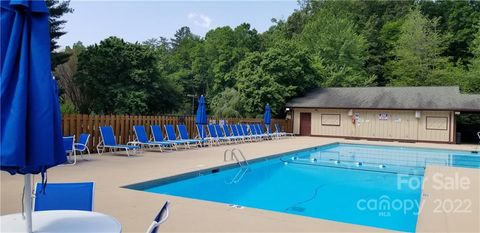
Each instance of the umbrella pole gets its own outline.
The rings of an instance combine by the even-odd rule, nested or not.
[[[24,203],[26,222],[26,229],[28,233],[32,233],[32,175],[27,173],[24,177],[25,189]]]

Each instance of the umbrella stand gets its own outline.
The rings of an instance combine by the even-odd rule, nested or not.
[[[24,199],[24,206],[26,225],[26,229],[28,233],[32,233],[32,175],[27,173],[24,177],[25,192]]]

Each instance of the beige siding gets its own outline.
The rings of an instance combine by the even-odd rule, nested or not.
[[[438,112],[428,111],[422,111],[419,120],[415,116],[415,111],[383,110],[354,110],[351,112],[359,117],[353,124],[352,116],[348,116],[349,109],[294,109],[294,133],[298,134],[300,125],[300,112],[309,112],[312,114],[311,131],[312,135],[327,136],[352,137],[400,140],[431,141],[446,142],[453,141],[453,126],[452,113],[445,111]],[[388,116],[381,120],[379,115]],[[340,123],[339,127],[336,123]]]
[[[450,133],[452,125],[450,122],[451,113],[447,112],[434,112],[431,111],[427,112],[422,112],[421,121],[420,119],[418,130],[419,140],[428,141],[437,141],[448,142],[450,138]]]

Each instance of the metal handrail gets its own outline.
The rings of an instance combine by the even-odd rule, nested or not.
[[[224,162],[228,161],[227,160],[227,152],[230,152],[230,160],[236,159],[234,160],[241,166],[243,166],[242,163],[243,162],[247,167],[249,164],[247,160],[242,151],[236,148],[231,148],[233,149],[226,149],[224,152]],[[239,152],[241,157],[242,157],[243,161],[241,161],[240,160],[235,152],[236,151],[238,151]]]
[[[230,151],[232,152],[232,156],[236,157],[235,151],[238,151],[240,154],[242,158],[244,163],[248,166],[249,164],[247,160],[242,151],[236,148],[234,148]],[[238,158],[237,159],[238,161]]]

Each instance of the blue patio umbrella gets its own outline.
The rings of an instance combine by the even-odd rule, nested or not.
[[[195,120],[196,124],[200,125],[204,125],[208,124],[207,119],[206,109],[206,105],[205,100],[203,95],[201,95],[199,100],[199,104],[197,110],[197,112]]]
[[[271,112],[269,104],[267,103],[265,107],[264,120],[264,124],[266,125],[270,125],[271,123]]]
[[[65,152],[62,144],[61,119],[56,88],[51,72],[50,55],[49,18],[48,9],[44,1],[27,1],[15,0],[9,1],[1,0],[1,64],[0,68],[1,78],[0,82],[1,96],[0,143],[1,147],[0,160],[1,164],[0,169],[11,174],[25,174],[25,206],[27,231],[31,232],[31,174],[41,174],[43,183],[47,169],[67,161]]]
[[[204,131],[203,133],[204,127],[202,126],[208,124],[207,120],[206,107],[205,100],[203,95],[201,95],[199,101],[198,107],[197,109],[197,113],[195,118],[195,122],[199,131],[200,136],[203,140],[204,135]]]

